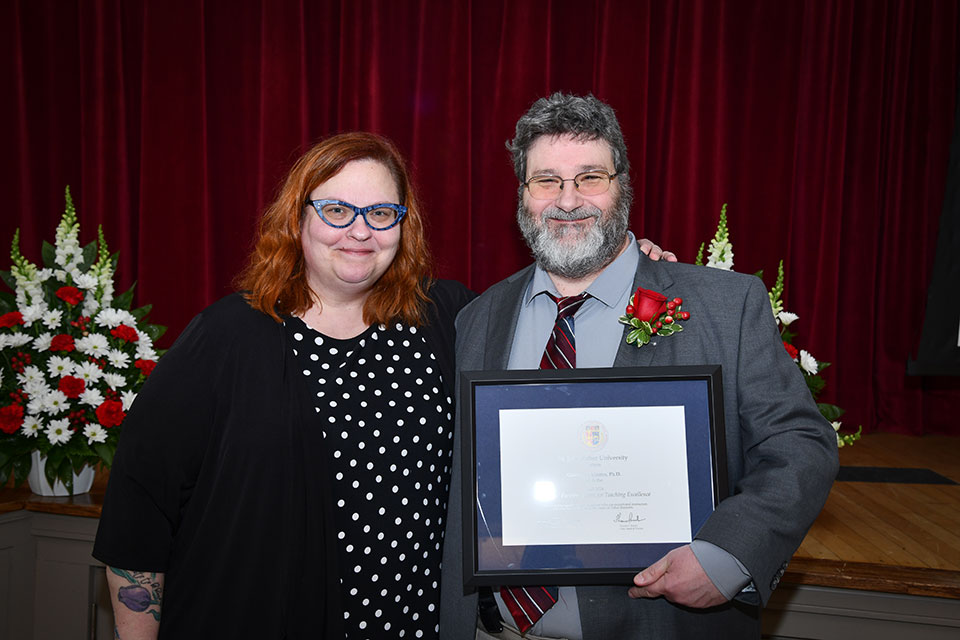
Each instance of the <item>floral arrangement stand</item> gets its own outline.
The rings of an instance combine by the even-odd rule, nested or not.
[[[6,484],[12,475],[17,486],[29,478],[31,489],[42,495],[69,495],[90,490],[95,465],[111,466],[124,418],[137,393],[160,357],[153,345],[166,328],[146,322],[151,305],[130,310],[134,288],[114,298],[114,277],[118,255],[109,253],[101,226],[96,240],[81,248],[79,241],[79,225],[68,186],[65,211],[56,230],[55,243],[42,245],[43,268],[38,268],[20,253],[18,229],[14,235],[11,251],[12,267],[0,276],[13,292],[0,291],[0,483]]]
[[[798,349],[792,344],[796,334],[787,328],[800,317],[785,310],[782,298],[784,287],[784,269],[782,259],[779,264],[776,282],[768,293],[773,315],[780,329],[781,338],[785,349],[800,369],[813,398],[816,402],[825,385],[825,381],[820,374],[832,363],[817,360],[806,350]],[[725,270],[732,270],[734,254],[727,226],[727,204],[722,204],[717,230],[708,247],[708,258],[705,266]],[[853,433],[840,433],[841,423],[839,419],[845,411],[838,406],[826,403],[817,402],[818,409],[823,417],[830,422],[837,435],[838,448],[852,444],[861,437],[862,425]],[[701,243],[694,263],[703,266],[703,253],[706,243]],[[762,277],[762,271],[755,275]]]

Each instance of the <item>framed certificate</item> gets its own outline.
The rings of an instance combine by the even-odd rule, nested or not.
[[[688,543],[727,493],[721,371],[720,365],[633,368],[462,372],[460,381],[464,522],[464,585],[575,585],[631,583],[634,575],[672,549]]]

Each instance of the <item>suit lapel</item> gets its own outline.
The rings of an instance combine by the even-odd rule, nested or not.
[[[492,300],[490,308],[494,311],[488,321],[487,332],[487,342],[484,352],[484,370],[504,370],[508,368],[509,359],[524,293],[533,276],[534,266],[532,265],[508,279],[504,284],[496,290],[496,298]]]
[[[669,298],[670,296],[669,290],[674,284],[673,280],[661,264],[653,261],[641,254],[634,280],[632,290],[635,291],[639,287],[661,293]],[[614,367],[648,366],[652,363],[657,351],[656,345],[652,342],[640,348],[626,342],[626,336],[632,329],[624,325],[622,339],[614,363]]]

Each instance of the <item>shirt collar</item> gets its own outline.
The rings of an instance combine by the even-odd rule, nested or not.
[[[628,231],[628,244],[626,249],[610,264],[599,275],[586,289],[591,296],[609,307],[618,304],[623,295],[625,290],[631,288],[639,262],[640,253],[633,233]],[[546,271],[537,264],[531,283],[524,297],[523,304],[528,306],[539,294],[548,293],[559,298],[559,293]]]

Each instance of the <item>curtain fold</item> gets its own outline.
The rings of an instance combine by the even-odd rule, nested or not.
[[[839,0],[774,3],[761,0],[555,1],[279,1],[11,0],[0,5],[1,177],[8,212],[0,218],[0,243],[20,228],[23,253],[38,262],[41,239],[52,239],[66,184],[72,187],[86,244],[102,223],[112,250],[120,250],[119,290],[138,282],[138,301],[154,303],[153,319],[170,326],[172,339],[202,307],[226,293],[248,254],[258,216],[293,160],[315,140],[338,131],[366,128],[395,140],[413,167],[440,276],[458,278],[479,291],[530,261],[515,224],[517,186],[505,145],[520,114],[537,98],[558,90],[594,94],[615,107],[628,142],[635,196],[631,228],[692,261],[700,242],[712,237],[721,205],[727,203],[737,271],[763,271],[770,286],[781,258],[786,268],[785,307],[799,315],[796,344],[831,365],[824,399],[846,407],[845,426],[885,431],[960,433],[952,413],[960,398],[958,382],[905,377],[905,361],[918,342],[945,183],[960,58],[960,10],[954,1]]]

